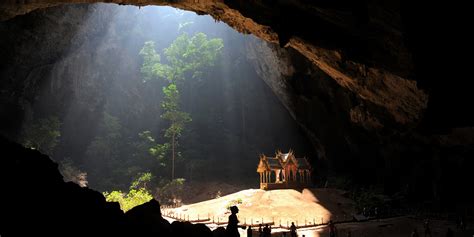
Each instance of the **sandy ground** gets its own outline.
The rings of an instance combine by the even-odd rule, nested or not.
[[[331,219],[335,220],[350,219],[354,211],[353,202],[343,196],[344,191],[333,189],[305,189],[301,192],[292,189],[266,191],[258,189],[248,189],[217,198],[183,206],[179,208],[162,210],[164,214],[176,214],[191,220],[210,218],[216,222],[223,222],[220,226],[224,226],[230,214],[226,207],[240,200],[238,217],[241,224],[257,224],[274,222],[275,225],[272,230],[272,236],[289,236],[288,230],[283,228],[277,228],[280,224],[284,226],[293,222],[301,227],[305,222],[309,225],[313,223],[320,224],[322,218],[324,223]],[[336,224],[337,230],[337,237],[347,237],[350,230],[352,237],[410,237],[412,232],[416,228],[420,237],[424,237],[423,220],[408,216],[377,220]],[[447,229],[452,228],[455,237],[474,237],[474,229],[470,228],[463,232],[457,229],[453,222],[442,220],[430,220],[432,237],[446,236]],[[298,236],[312,237],[329,236],[327,226],[323,226],[303,228],[298,228]],[[207,223],[211,229],[215,229],[219,225]],[[239,229],[240,236],[247,236],[243,229]],[[171,222],[175,220],[164,217]],[[259,236],[256,231],[253,236]]]
[[[192,220],[209,218],[217,222],[226,222],[230,213],[227,207],[234,203],[238,206],[240,210],[238,216],[241,224],[253,224],[268,223],[272,222],[276,225],[288,225],[294,222],[298,225],[326,222],[330,219],[342,220],[344,218],[349,218],[353,212],[353,203],[348,199],[343,197],[341,191],[330,189],[305,189],[301,192],[291,189],[266,191],[258,189],[247,189],[218,198],[184,206],[169,210],[164,210],[164,214],[174,214]]]

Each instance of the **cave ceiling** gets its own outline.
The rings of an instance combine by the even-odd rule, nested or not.
[[[427,68],[425,59],[434,59],[426,51],[427,47],[424,39],[429,37],[430,29],[422,25],[428,20],[415,14],[419,10],[420,6],[402,1],[393,0],[387,1],[349,1],[345,0],[329,1],[286,0],[274,1],[256,0],[252,1],[196,0],[166,1],[154,0],[111,0],[105,2],[126,5],[164,5],[210,15],[217,21],[223,21],[241,33],[254,35],[269,42],[277,43],[282,47],[291,47],[298,51],[340,85],[356,94],[360,99],[384,108],[393,121],[404,126],[418,125],[425,117],[430,118],[427,123],[442,127],[460,127],[472,125],[473,117],[457,104],[461,100],[469,99],[473,96],[465,98],[465,88],[440,83]],[[90,0],[38,0],[28,1],[7,0],[0,2],[0,20],[6,20],[39,9],[69,3],[94,3],[100,1]],[[440,119],[439,115],[446,115],[446,110],[451,115],[447,118]],[[421,25],[426,32],[417,32]],[[448,101],[443,101],[443,96],[449,97]]]

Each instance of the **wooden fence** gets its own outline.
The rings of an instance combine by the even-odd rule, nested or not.
[[[212,224],[219,226],[227,225],[228,222],[227,217],[216,217],[209,214],[201,215],[199,214],[193,217],[188,214],[181,213],[173,211],[172,209],[178,207],[177,205],[172,205],[170,206],[162,206],[161,211],[163,216],[179,221],[185,221],[193,223]],[[257,227],[260,225],[266,226],[267,224],[273,228],[277,228],[290,229],[291,223],[293,221],[284,221],[280,218],[274,218],[274,217],[270,220],[266,220],[263,218],[240,218],[240,225],[245,226]],[[300,223],[296,220],[294,221],[296,228],[304,228],[315,227],[323,225],[327,225],[329,220],[325,220],[321,217],[317,218],[316,217],[311,219],[305,219],[304,222]],[[339,217],[334,215],[333,222],[338,223],[349,222],[353,220],[352,217],[347,216]]]

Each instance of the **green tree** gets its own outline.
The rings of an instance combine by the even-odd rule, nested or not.
[[[159,161],[161,166],[165,166],[165,158],[167,154],[171,151],[169,143],[165,143],[161,144],[156,142],[152,135],[150,131],[144,131],[140,133],[139,132],[139,136],[146,141],[148,145],[145,149],[148,149],[148,153],[152,155],[154,157]]]
[[[60,130],[61,123],[59,119],[54,116],[49,117],[40,119],[25,127],[23,133],[23,146],[27,147],[41,151],[43,153],[51,155],[54,149],[58,143],[60,135],[61,135]]]
[[[158,78],[165,80],[169,84],[162,89],[164,98],[161,104],[163,111],[161,117],[169,122],[169,127],[165,130],[164,137],[170,141],[160,146],[155,145],[150,151],[156,155],[160,156],[167,153],[164,149],[171,149],[171,179],[174,180],[175,172],[175,160],[177,152],[178,140],[181,135],[186,123],[192,122],[191,116],[187,113],[180,110],[180,96],[178,87],[188,78],[197,78],[203,76],[203,69],[207,67],[213,66],[216,59],[223,47],[223,40],[216,38],[208,40],[204,33],[198,33],[191,37],[184,33],[177,38],[168,48],[164,49],[164,53],[167,63],[162,63],[160,55],[155,50],[155,45],[153,41],[145,42],[144,46],[140,52],[144,60],[141,70],[144,78],[144,82]]]
[[[161,180],[160,185],[159,183],[159,188],[157,188],[157,197],[161,203],[175,204],[180,202],[180,198],[183,194],[184,190],[185,179],[181,178],[177,178],[170,181],[165,180]]]
[[[133,181],[129,189],[128,193],[120,191],[104,192],[103,194],[106,199],[106,201],[111,202],[118,202],[122,210],[126,212],[136,206],[140,205],[149,201],[153,198],[147,189],[147,183],[149,183],[153,177],[151,173],[141,173],[137,179]]]
[[[120,151],[123,145],[122,125],[117,117],[113,116],[106,112],[104,112],[101,121],[99,125],[97,134],[88,146],[85,153],[86,157],[85,167],[89,174],[90,183],[95,188],[101,190],[106,190],[124,182],[116,182],[125,176],[125,170],[124,161],[120,161]]]

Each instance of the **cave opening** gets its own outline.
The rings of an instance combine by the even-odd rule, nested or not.
[[[209,182],[196,190],[209,186],[209,190],[202,190],[200,196],[235,191],[239,187],[256,187],[258,179],[255,169],[260,153],[272,154],[277,150],[287,151],[291,149],[300,154],[309,156],[314,154],[303,133],[263,80],[256,68],[259,55],[251,55],[249,51],[266,43],[250,35],[242,35],[221,22],[217,22],[209,16],[200,16],[194,13],[169,7],[149,7],[121,6],[110,4],[64,6],[42,10],[44,17],[24,16],[21,20],[8,22],[6,28],[29,21],[28,17],[40,21],[34,31],[47,39],[44,44],[27,37],[20,47],[35,46],[34,55],[24,56],[18,50],[16,57],[23,61],[15,66],[31,67],[25,77],[28,94],[22,104],[24,119],[16,140],[22,144],[47,154],[58,163],[66,181],[75,181],[102,192],[128,189],[132,181],[142,174],[151,174],[154,183],[160,183],[160,189],[168,184],[166,180],[182,179],[192,183]],[[28,37],[29,29],[19,29],[21,36]],[[190,192],[187,200],[200,195]],[[52,57],[47,60],[38,61],[39,57]]]

